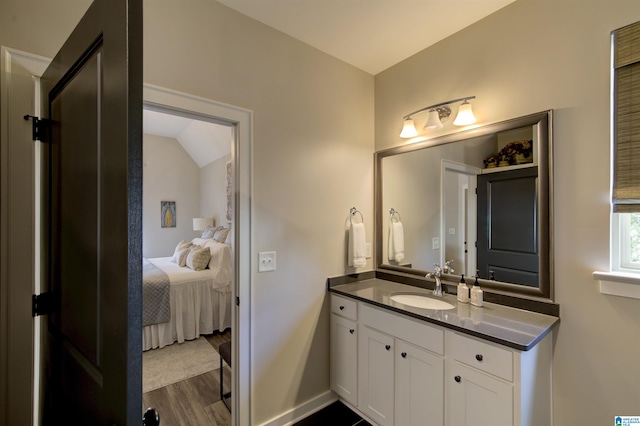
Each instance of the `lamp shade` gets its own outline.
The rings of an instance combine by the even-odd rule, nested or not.
[[[453,123],[454,125],[459,126],[463,126],[475,123],[477,121],[472,111],[471,105],[465,100],[460,106],[456,118]]]
[[[429,111],[428,117],[426,122],[424,126],[424,129],[438,129],[443,127],[443,125],[440,119],[440,115],[438,110],[434,109],[434,110]]]
[[[193,230],[196,231],[201,231],[205,229],[209,226],[213,227],[213,219],[211,218],[193,218]]]
[[[418,133],[415,127],[414,122],[412,119],[408,118],[403,121],[405,122],[404,123],[403,128],[400,134],[401,139],[402,138],[409,138],[414,137],[418,135]]]

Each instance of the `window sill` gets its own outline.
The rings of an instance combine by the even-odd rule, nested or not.
[[[617,272],[608,272],[594,271],[593,276],[594,280],[599,280],[600,284],[600,293],[605,294],[631,298],[640,299],[640,274]]]

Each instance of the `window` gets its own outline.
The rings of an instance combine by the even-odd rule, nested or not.
[[[613,208],[612,223],[612,270],[623,272],[640,273],[640,21],[612,32],[612,204]]]
[[[612,269],[616,271],[625,272],[635,272],[640,273],[640,213],[619,213],[613,215],[613,223],[612,254],[613,262]]]

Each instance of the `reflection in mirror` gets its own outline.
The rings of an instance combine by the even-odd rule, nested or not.
[[[450,280],[457,280],[462,273],[467,277],[479,275],[484,288],[551,299],[549,203],[550,161],[550,111],[548,111],[376,153],[376,252],[378,268],[418,274],[433,270],[435,264],[443,265],[451,260]],[[392,218],[391,211],[397,212],[402,216],[403,241],[399,241],[390,223],[398,221],[398,215]],[[395,257],[394,246],[402,244],[404,257]]]

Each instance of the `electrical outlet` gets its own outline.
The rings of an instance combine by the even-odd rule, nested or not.
[[[367,259],[372,258],[372,243],[366,243],[366,257]]]
[[[438,237],[433,237],[432,240],[432,248],[433,250],[437,250],[440,249],[440,238]]]
[[[258,252],[258,272],[267,272],[276,270],[276,254],[275,250],[270,252]]]

